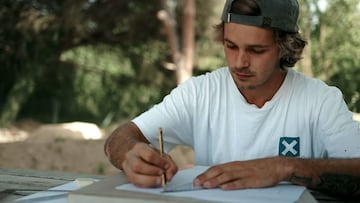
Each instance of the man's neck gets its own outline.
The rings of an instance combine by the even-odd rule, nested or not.
[[[241,89],[240,91],[241,93],[249,104],[253,104],[257,106],[258,108],[262,108],[265,104],[266,102],[270,101],[280,88],[284,81],[286,77],[287,71],[282,71],[278,76],[274,78],[265,85],[260,86],[255,88],[256,89]]]

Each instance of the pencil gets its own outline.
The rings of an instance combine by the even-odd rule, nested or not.
[[[163,133],[162,128],[159,128],[158,138],[159,142],[160,154],[162,156],[164,156],[164,152],[163,139]],[[166,173],[165,171],[162,175],[161,180],[162,187],[165,188],[166,186]]]

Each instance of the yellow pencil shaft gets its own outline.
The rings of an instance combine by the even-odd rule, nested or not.
[[[159,128],[158,138],[159,140],[159,147],[160,155],[163,156],[164,154],[163,139],[163,135],[162,128]],[[162,175],[162,178],[161,183],[163,188],[167,187],[166,186],[166,173],[165,171]]]

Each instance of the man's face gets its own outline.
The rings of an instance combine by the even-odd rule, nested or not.
[[[275,43],[273,31],[254,26],[231,23],[225,23],[224,28],[224,49],[227,62],[231,72],[231,74],[237,86],[240,91],[255,90],[264,90],[274,88],[278,85],[277,81],[281,80],[282,71],[279,66],[279,50]]]

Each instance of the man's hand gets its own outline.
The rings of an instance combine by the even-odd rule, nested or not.
[[[128,122],[117,128],[107,139],[104,146],[104,151],[107,157],[114,166],[120,169],[124,172],[131,183],[140,187],[157,187],[161,185],[161,176],[165,171],[167,180],[170,181],[178,169],[171,157],[167,155],[161,156],[158,150],[150,145],[148,141],[137,126],[133,122]]]
[[[270,158],[260,159],[248,161],[236,161],[214,166],[210,168],[202,174],[197,177],[194,181],[194,186],[200,186],[206,188],[212,188],[219,187],[225,190],[238,189],[252,188],[267,187],[275,185],[281,181],[287,180],[289,170],[291,170],[283,161],[279,156],[274,158]]]
[[[122,168],[128,179],[132,183],[137,186],[142,187],[157,187],[161,186],[161,177],[164,172],[166,173],[167,182],[171,180],[176,173],[178,169],[171,157],[167,155],[161,156],[158,150],[150,145],[145,143],[140,142],[134,145],[132,149],[128,151],[125,155],[125,159],[122,163]]]

